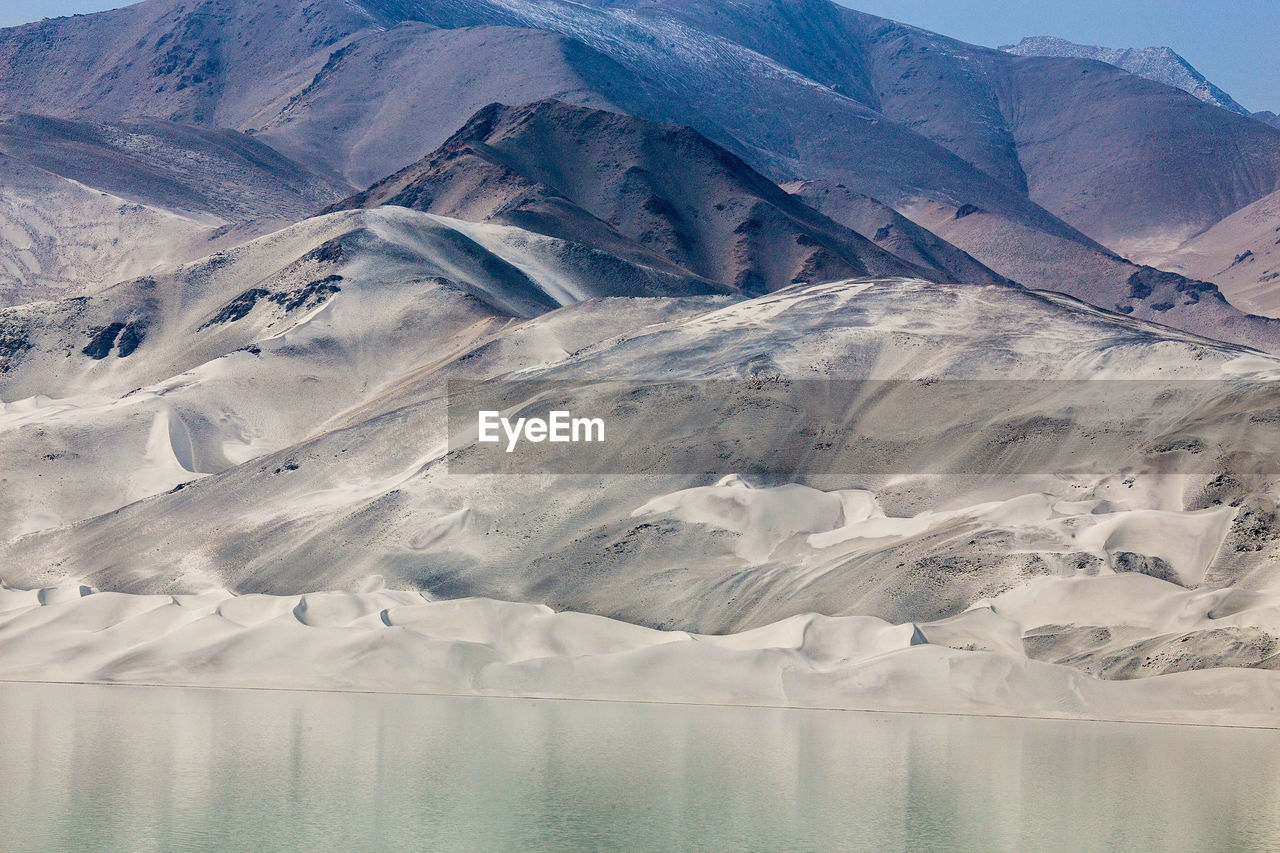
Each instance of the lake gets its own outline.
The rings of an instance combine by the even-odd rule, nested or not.
[[[95,850],[997,850],[1274,851],[1280,847],[1280,731],[827,711],[421,696],[0,683],[0,850]]]

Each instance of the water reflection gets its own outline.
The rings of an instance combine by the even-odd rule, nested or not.
[[[468,850],[810,850],[867,849],[902,850],[1269,850],[1280,849],[1280,733],[1270,731],[878,714],[494,699],[0,684],[0,847],[6,850],[399,849]]]

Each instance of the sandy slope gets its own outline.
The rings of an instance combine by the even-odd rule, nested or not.
[[[657,631],[591,615],[485,599],[433,601],[408,592],[316,593],[300,596],[235,595],[217,589],[186,596],[128,596],[74,585],[23,592],[0,586],[0,679],[408,692],[917,711],[1263,726],[1280,726],[1280,672],[1211,670],[1122,682],[1097,680],[1064,667],[1027,660],[1017,640],[1017,624],[997,609],[978,607],[944,623],[892,625],[876,618],[802,615],[745,633],[717,636]]]
[[[1240,210],[1158,259],[1160,267],[1215,282],[1234,305],[1246,311],[1273,317],[1280,315],[1280,192],[1276,192]]]
[[[193,128],[156,120],[109,124],[94,124],[21,114],[0,118],[0,307],[44,299],[90,294],[117,282],[204,256],[303,219],[351,190],[339,181],[319,176],[260,143],[234,131]]]
[[[1280,364],[1271,358],[1019,289],[887,280],[809,286],[751,300],[717,297],[587,300],[526,321],[497,310],[493,294],[549,295],[547,269],[514,252],[511,234],[490,230],[483,245],[526,264],[524,278],[484,278],[472,267],[469,293],[446,280],[406,279],[405,269],[459,259],[437,243],[440,231],[478,227],[388,208],[330,216],[250,246],[187,289],[188,267],[149,294],[156,324],[133,355],[96,360],[82,353],[76,325],[44,318],[39,347],[14,360],[4,384],[3,440],[33,458],[4,477],[6,542],[0,549],[4,581],[19,589],[75,580],[107,590],[165,596],[217,589],[288,596],[389,586],[443,598],[482,597],[541,603],[667,631],[744,632],[811,613],[923,625],[924,636],[944,645],[985,649],[1017,659],[961,656],[975,695],[997,696],[1009,671],[1031,680],[1006,707],[1062,709],[1058,696],[1084,674],[1128,681],[1194,670],[1216,670],[1153,683],[1250,690],[1265,677],[1239,672],[1276,666],[1277,529],[1273,479],[1208,452],[1196,473],[1003,473],[996,455],[987,475],[848,474],[848,443],[816,451],[782,437],[821,427],[771,409],[739,408],[755,428],[710,477],[655,467],[643,477],[450,473],[443,398],[446,378],[677,378],[771,376],[802,378],[1174,378],[1203,380],[1207,420],[1194,427],[1203,442],[1231,441],[1241,409],[1222,396],[1275,381]],[[858,704],[843,690],[865,676],[903,685],[902,703],[973,708],[979,700],[929,694],[915,660],[949,668],[953,652],[905,650],[902,672],[877,659],[780,693],[745,688],[750,700]],[[627,423],[625,398],[587,397],[624,432],[598,458],[606,468],[650,452],[658,460],[705,444],[710,433],[701,411],[672,402],[658,419]],[[294,312],[267,301],[234,320],[201,329],[250,280],[287,293],[326,274],[343,275],[339,291]],[[1105,687],[1070,713],[1110,714],[1107,695],[1182,695],[1171,687]],[[852,400],[840,421],[866,423],[902,414],[891,400]],[[1015,412],[996,412],[994,426],[1028,426],[1061,413],[1026,400]],[[803,474],[720,479],[764,460]],[[162,641],[144,677],[179,678]],[[528,690],[531,664],[521,663],[501,689]],[[590,694],[609,695],[614,664],[603,662]],[[1150,443],[1189,427],[1153,417]],[[322,263],[312,253],[336,240],[349,254]],[[32,399],[41,383],[83,396]],[[928,452],[941,459],[969,452],[949,441]],[[362,634],[355,645],[377,658],[382,641]],[[404,307],[373,314],[361,307],[369,298]],[[724,685],[702,699],[743,698]],[[246,665],[228,663],[224,672],[250,679]],[[30,501],[31,482],[46,483],[41,501]],[[910,423],[926,442],[930,419]]]
[[[715,293],[715,285],[638,268],[571,244],[507,227],[475,225],[395,208],[326,216],[151,278],[122,283],[96,297],[0,310],[0,328],[12,354],[0,371],[0,445],[10,462],[0,484],[0,519],[12,534],[83,520],[305,440],[345,411],[377,399],[404,376],[463,355],[509,323],[585,298],[635,292]],[[588,319],[600,336],[662,313],[662,302],[654,299],[626,320]],[[555,357],[579,346],[567,332],[565,339],[536,342]],[[33,496],[26,475],[43,479]]]
[[[128,201],[22,163],[5,162],[0,183],[0,307],[44,299],[79,295],[207,251],[208,241],[220,224]]]

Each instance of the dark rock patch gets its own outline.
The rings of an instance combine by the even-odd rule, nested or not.
[[[338,293],[341,289],[337,284],[343,281],[343,277],[339,275],[331,275],[322,279],[311,282],[303,287],[288,292],[272,294],[268,297],[269,301],[280,306],[286,311],[291,311],[304,306],[318,304],[327,296]]]
[[[116,342],[118,347],[117,354],[119,358],[126,358],[133,354],[141,344],[145,338],[146,327],[144,323],[130,322],[122,330]]]
[[[326,242],[320,246],[303,256],[303,260],[308,260],[320,263],[338,263],[345,260],[345,249],[340,239],[336,238]]]
[[[98,327],[90,330],[90,343],[82,349],[82,353],[96,360],[105,359],[114,347],[119,336],[125,327],[125,323],[115,322],[103,327]]]
[[[235,322],[247,316],[253,309],[259,300],[271,296],[267,290],[258,288],[248,290],[236,297],[219,311],[215,316],[201,326],[199,331],[214,325]]]
[[[1129,552],[1118,552],[1113,559],[1113,568],[1117,573],[1134,572],[1157,578],[1180,586],[1184,586],[1170,565],[1161,558]]]

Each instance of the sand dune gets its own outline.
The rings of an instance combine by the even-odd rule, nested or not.
[[[48,325],[48,353],[14,363],[11,389],[56,380],[100,402],[30,398],[6,403],[4,439],[49,449],[6,489],[5,579],[12,586],[53,585],[66,578],[117,592],[189,595],[211,588],[294,597],[321,589],[359,591],[376,575],[388,586],[445,598],[479,597],[535,602],[665,631],[739,634],[809,613],[919,624],[926,638],[1006,654],[1025,644],[1029,659],[1111,679],[1145,678],[1190,669],[1272,667],[1276,650],[1273,476],[1209,449],[1239,441],[1246,389],[1264,390],[1280,373],[1276,359],[1018,288],[938,285],[910,280],[869,280],[792,288],[765,297],[593,298],[527,320],[506,315],[447,282],[406,284],[390,259],[434,257],[403,235],[470,227],[409,210],[340,213],[245,251],[192,302],[187,289],[161,284],[157,324],[146,360],[66,358],[62,326]],[[950,439],[944,418],[902,418],[901,397],[889,393],[845,400],[834,423],[896,422],[929,459],[992,465],[985,473],[861,472],[847,463],[859,440],[836,440],[827,408],[813,424],[768,400],[740,399],[734,416],[752,423],[709,476],[669,464],[737,423],[708,424],[703,409],[673,399],[658,418],[627,419],[635,403],[604,391],[577,398],[615,425],[616,442],[592,453],[600,471],[637,471],[635,458],[652,462],[642,475],[464,474],[454,470],[444,406],[447,380],[738,379],[754,376],[841,381],[871,377],[919,380],[1102,379],[1196,381],[1196,419],[1177,422],[1166,405],[1148,420],[1133,398],[1142,446],[1169,447],[1167,461],[1201,459],[1185,470],[1070,471],[1053,465],[1015,474],[975,444]],[[299,258],[353,228],[401,238],[347,242],[340,291],[297,313],[257,305],[241,319],[199,330],[245,284],[239,273],[263,262],[263,290],[285,292],[318,276],[314,258],[287,275],[265,261],[287,244]],[[955,408],[955,427],[970,437],[1062,416],[1051,399],[1028,396],[1014,409]],[[38,473],[58,484],[37,505],[20,488]],[[406,299],[403,317],[359,309],[367,295],[386,305]],[[1064,433],[1037,452],[1088,448]],[[405,324],[420,309],[433,312],[430,335]],[[1121,603],[1091,611],[1094,591]],[[1206,450],[1180,457],[1189,434]],[[340,353],[345,371],[316,369]],[[764,459],[776,463],[767,476],[752,473]],[[1157,600],[1167,615],[1141,615]]]
[[[1270,306],[1267,251],[1280,162],[1277,130],[1099,62],[1010,56],[820,1],[310,0],[150,0],[118,10],[0,30],[0,306],[0,389],[0,678],[392,690],[979,712],[1275,725],[1280,687],[1280,470],[1274,470],[1280,322],[1238,309]],[[532,441],[485,455],[471,402],[520,418],[555,404],[608,424],[608,438],[588,449]]]
[[[290,597],[236,596],[218,589],[187,596],[127,596],[74,585],[23,592],[0,586],[0,679],[431,693],[919,711],[1266,726],[1280,725],[1280,672],[1204,671],[1125,682],[1101,681],[1070,669],[1029,660],[1000,637],[1005,621],[986,609],[972,610],[946,623],[893,625],[870,617],[832,618],[806,614],[741,634],[713,636],[651,630],[604,618],[482,598],[432,602],[410,592],[318,593]]]

